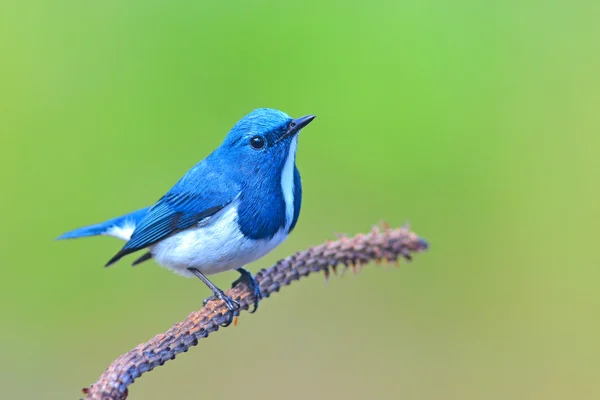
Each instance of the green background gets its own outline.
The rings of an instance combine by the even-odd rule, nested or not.
[[[186,280],[150,263],[133,269],[124,261],[109,269],[101,267],[122,245],[111,237],[58,243],[52,239],[66,230],[107,219],[153,203],[191,166],[211,152],[237,120],[256,107],[275,107],[295,116],[313,113],[319,116],[301,136],[297,162],[303,178],[304,192],[302,215],[294,233],[282,246],[250,267],[253,272],[292,252],[332,238],[334,232],[361,233],[384,219],[396,227],[409,220],[414,230],[431,242],[431,250],[397,269],[374,267],[325,283],[318,275],[288,288],[262,304],[257,315],[242,314],[238,327],[221,331],[182,356],[135,382],[131,399],[199,398],[296,399],[588,399],[600,397],[598,272],[600,103],[599,5],[590,1],[372,1],[368,2],[198,1],[108,1],[4,1],[0,6],[0,148],[1,210],[0,341],[2,398],[77,399],[116,356],[167,328],[196,308],[210,292],[197,280]],[[238,275],[226,272],[213,278],[224,288]]]

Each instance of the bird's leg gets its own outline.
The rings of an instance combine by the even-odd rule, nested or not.
[[[225,295],[224,292],[217,287],[203,274],[199,270],[195,268],[188,268],[188,270],[205,283],[212,291],[213,295],[203,301],[203,305],[206,305],[209,301],[216,300],[220,300],[224,301],[229,310],[231,311],[229,320],[226,324],[222,324],[223,327],[230,325],[233,320],[234,312],[240,308],[240,304],[236,301]]]
[[[259,302],[262,298],[262,294],[258,285],[256,281],[250,272],[243,268],[237,268],[236,270],[241,274],[239,278],[232,283],[232,288],[236,287],[238,284],[242,283],[246,285],[249,290],[253,292],[254,302],[254,307],[252,311],[248,311],[253,314],[256,310]]]

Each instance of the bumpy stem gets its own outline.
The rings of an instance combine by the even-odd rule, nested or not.
[[[387,226],[382,229],[374,228],[369,234],[360,234],[353,237],[344,237],[297,253],[279,261],[272,267],[259,271],[255,278],[265,299],[281,288],[312,273],[321,272],[328,278],[331,272],[336,273],[338,264],[351,269],[356,273],[370,261],[396,263],[401,257],[410,262],[412,253],[424,251],[428,246],[427,242],[405,227],[390,230]],[[182,322],[176,324],[164,333],[158,335],[117,358],[100,377],[97,382],[82,391],[87,395],[85,399],[121,400],[128,396],[128,387],[141,375],[175,358],[177,354],[187,352],[190,347],[197,345],[199,340],[218,330],[221,325],[229,320],[230,312],[224,303],[219,301],[212,301],[198,311],[192,313]],[[225,293],[240,303],[240,310],[248,310],[254,303],[253,293],[243,283]],[[234,313],[239,315],[239,310]]]

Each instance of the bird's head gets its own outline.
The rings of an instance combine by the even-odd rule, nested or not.
[[[314,119],[315,115],[309,115],[295,119],[292,118],[285,113],[275,109],[261,108],[253,111],[236,123],[227,136],[219,149],[220,154],[228,159],[229,163],[237,166],[244,171],[250,173],[264,173],[270,170],[275,171],[281,169],[290,156],[294,161],[299,131]]]

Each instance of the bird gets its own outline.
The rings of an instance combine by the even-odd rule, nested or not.
[[[145,250],[131,265],[136,265],[150,259],[182,276],[199,278],[212,292],[212,296],[203,301],[222,300],[230,310],[229,324],[240,305],[211,282],[206,276],[234,269],[241,274],[233,283],[232,288],[243,282],[254,294],[254,313],[262,296],[254,277],[243,267],[269,253],[283,242],[296,226],[300,213],[302,197],[301,177],[296,162],[299,132],[316,117],[311,114],[295,119],[281,111],[269,108],[257,108],[236,123],[219,146],[180,178],[155,204],[103,222],[73,230],[59,236],[57,240],[103,235],[116,237],[127,242],[106,264],[106,268],[132,253]]]

